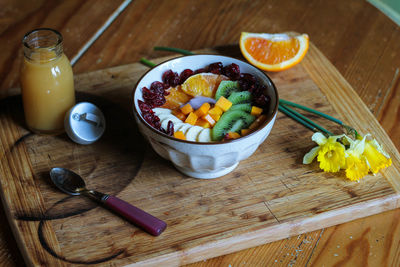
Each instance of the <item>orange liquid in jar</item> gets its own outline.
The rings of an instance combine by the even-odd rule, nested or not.
[[[21,80],[23,103],[26,123],[29,128],[36,133],[51,134],[58,134],[64,132],[64,117],[66,113],[75,103],[75,97],[72,68],[68,59],[62,52],[56,54],[56,52],[46,48],[36,48],[29,56],[25,56],[21,71],[20,82]]]

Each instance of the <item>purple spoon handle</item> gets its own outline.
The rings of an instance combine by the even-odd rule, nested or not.
[[[166,229],[167,225],[165,222],[134,206],[114,196],[110,196],[105,200],[104,205],[116,212],[134,224],[138,226],[147,232],[155,236],[159,235]]]

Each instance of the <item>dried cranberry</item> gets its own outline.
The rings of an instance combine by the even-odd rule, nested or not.
[[[149,113],[153,114],[152,107],[147,104],[144,102],[140,100],[138,100],[140,111],[141,109],[142,113]]]
[[[221,74],[221,73],[223,69],[223,64],[220,62],[215,62],[217,63],[213,63],[208,66],[208,71],[215,74]]]
[[[158,116],[154,115],[153,118],[153,123],[160,122],[160,118]]]
[[[156,129],[160,129],[161,127],[161,122],[160,122],[158,117],[157,116],[153,116],[158,119],[158,121],[154,121],[153,123],[153,127]]]
[[[180,81],[179,75],[171,70],[167,70],[162,76],[162,79],[164,83],[172,87],[179,85]]]
[[[251,85],[252,84],[256,84],[257,82],[257,80],[254,75],[247,73],[241,73],[239,79],[239,83],[246,83]]]
[[[164,103],[165,105],[166,100],[164,96],[162,95],[158,95],[158,97],[152,100],[151,103],[153,107],[158,107],[163,105]]]
[[[240,77],[240,69],[238,65],[234,63],[228,65],[223,68],[223,74],[232,80],[238,80]]]
[[[164,72],[162,76],[162,80],[164,82],[162,83],[169,84],[168,82],[170,78],[170,77],[174,75],[172,70],[168,70]]]
[[[260,95],[253,99],[253,103],[258,106],[266,108],[267,107],[268,107],[270,101],[270,97],[263,94]]]
[[[256,78],[252,75],[247,73],[243,73],[239,75],[241,76],[240,77],[238,81],[240,86],[243,91],[248,91],[252,92],[255,89],[257,82]]]
[[[163,94],[158,94],[151,91],[145,87],[143,88],[142,89],[143,97],[145,101],[145,103],[152,107],[152,108],[157,107],[163,105],[166,101],[166,100]]]
[[[195,74],[207,72],[207,69],[205,68],[201,68],[196,70],[195,69],[194,74]]]
[[[149,123],[151,125],[153,125],[153,116],[154,118],[153,114],[147,113],[146,113],[142,114],[142,115],[145,121]]]
[[[142,90],[142,94],[145,101],[147,103],[153,99],[155,99],[157,96],[157,94],[151,91],[146,87],[143,87]]]
[[[173,79],[172,79],[170,83],[171,87],[175,87],[180,84],[180,78],[178,74],[176,72],[176,77],[175,75]]]
[[[164,94],[165,88],[164,89],[164,84],[158,81],[156,81],[152,83],[150,87],[151,88],[149,89],[155,93],[160,94]]]
[[[174,125],[172,121],[168,121],[167,130],[166,129],[166,134],[172,136],[174,133]]]
[[[187,69],[183,70],[180,74],[180,82],[181,84],[185,82],[187,78],[188,78],[194,74],[194,72],[190,69]]]

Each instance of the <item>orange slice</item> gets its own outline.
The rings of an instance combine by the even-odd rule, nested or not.
[[[216,91],[219,85],[222,80],[228,80],[227,76],[210,73],[200,73],[194,75],[190,77],[182,84],[181,88],[185,93],[194,97],[197,96],[214,97]]]
[[[292,67],[301,61],[307,52],[309,45],[309,38],[307,34],[285,33],[272,34],[264,33],[254,33],[242,32],[240,39],[240,48],[243,55],[251,64],[263,70],[270,71],[281,71]]]
[[[181,85],[179,85],[175,87],[171,87],[165,91],[169,92],[169,94],[165,96],[166,100],[166,104],[165,102],[161,107],[162,108],[167,108],[173,110],[178,108],[183,104],[188,102],[192,97],[184,92],[181,88]]]

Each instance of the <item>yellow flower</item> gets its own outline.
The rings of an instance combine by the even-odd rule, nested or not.
[[[350,155],[346,157],[346,167],[345,171],[346,175],[347,178],[353,181],[357,181],[364,177],[364,176],[368,174],[369,170],[368,165],[367,165],[365,160],[353,155]]]
[[[360,140],[359,139],[354,141],[348,137],[345,136],[350,146],[345,152],[346,161],[345,170],[347,178],[353,181],[357,181],[369,173],[369,168],[366,162],[365,158],[362,154],[365,148],[365,137]]]
[[[378,172],[378,171],[391,165],[392,161],[390,157],[389,156],[378,143],[375,138],[374,140],[366,141],[365,148],[363,154],[364,155],[366,159],[370,169],[374,174]]]
[[[318,132],[312,135],[312,140],[316,142],[319,146],[314,148],[304,156],[303,160],[303,164],[310,164],[316,156],[320,164],[320,168],[326,172],[336,172],[340,170],[345,164],[345,147],[340,143],[336,140],[344,136],[345,135],[331,136],[327,138],[321,133]]]

